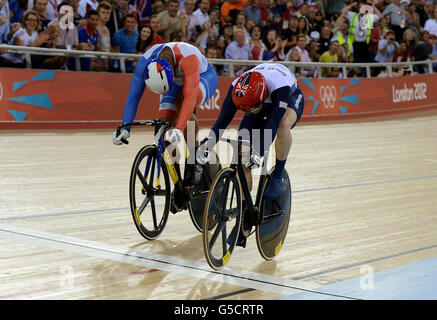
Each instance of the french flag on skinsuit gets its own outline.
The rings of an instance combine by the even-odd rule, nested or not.
[[[249,72],[236,84],[235,93],[237,96],[238,97],[243,97],[247,92],[251,75],[253,73]]]

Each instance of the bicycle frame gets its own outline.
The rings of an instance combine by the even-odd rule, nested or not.
[[[259,209],[261,202],[261,193],[264,182],[266,175],[262,174],[259,181],[256,195],[255,204],[253,202],[245,174],[242,162],[242,149],[243,141],[240,136],[237,141],[237,164],[231,164],[230,167],[236,169],[241,185],[244,198],[246,202],[246,207],[249,212],[249,214],[258,218],[259,218]],[[233,144],[236,140],[225,138],[221,138],[220,141],[224,141],[229,143],[235,148]]]

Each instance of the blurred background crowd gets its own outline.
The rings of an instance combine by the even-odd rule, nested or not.
[[[380,62],[382,68],[372,71],[373,75],[387,76],[383,63],[431,60],[437,60],[437,0],[266,0],[34,0],[0,0],[0,39],[3,44],[22,46],[122,53],[143,53],[155,44],[176,41],[183,41],[196,45],[207,58],[220,59],[276,61],[326,62]],[[75,60],[66,56],[32,55],[32,68],[76,70]],[[120,61],[115,59],[95,58],[80,58],[81,71],[99,71],[120,72]],[[24,55],[0,49],[0,67],[25,67]],[[298,77],[318,77],[316,68],[308,66],[293,69]],[[321,68],[322,77],[342,77],[342,68]],[[229,75],[229,66],[216,64],[217,74]],[[425,65],[417,65],[413,72],[422,73],[430,72]],[[126,63],[126,72],[134,72],[135,60]],[[241,74],[248,66],[233,66],[235,75]],[[349,77],[360,76],[361,69],[350,69]],[[405,69],[394,69],[397,75],[404,75]],[[436,72],[437,61],[433,65]]]

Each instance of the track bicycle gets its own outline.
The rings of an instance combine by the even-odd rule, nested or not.
[[[142,147],[137,154],[132,165],[129,186],[130,207],[134,223],[139,233],[148,240],[154,240],[162,233],[168,220],[169,212],[176,213],[188,209],[192,221],[196,229],[202,233],[203,224],[203,212],[209,188],[214,177],[221,167],[216,154],[214,154],[217,162],[203,165],[203,172],[201,182],[193,187],[185,187],[182,182],[180,170],[172,162],[169,151],[164,142],[163,135],[165,131],[171,127],[169,122],[158,120],[148,120],[123,124],[117,128],[117,135],[122,128],[137,126],[155,127],[155,133],[152,144]],[[213,219],[209,219],[211,229],[216,223]],[[171,192],[170,178],[173,184],[173,192]],[[127,140],[123,138],[122,143],[128,144]]]
[[[229,167],[222,168],[216,175],[211,185],[206,202],[203,221],[204,225],[202,234],[204,253],[208,264],[215,270],[221,269],[229,260],[239,237],[241,231],[246,239],[255,231],[258,251],[264,259],[271,260],[278,254],[282,247],[287,234],[291,212],[291,187],[288,173],[284,169],[283,178],[283,189],[280,197],[276,199],[270,199],[264,198],[264,191],[268,185],[272,169],[269,174],[262,173],[259,180],[255,202],[252,199],[244,172],[242,161],[242,151],[243,139],[235,140],[223,138],[219,140],[232,144],[234,156],[237,155],[237,161],[232,163]],[[242,204],[243,198],[246,204],[244,212]],[[214,228],[204,228],[211,225],[214,221]],[[251,231],[255,225],[255,230]]]

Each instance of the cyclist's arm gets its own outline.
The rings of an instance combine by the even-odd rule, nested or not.
[[[223,132],[224,131],[219,129],[225,129],[230,123],[234,117],[237,110],[232,100],[232,96],[233,86],[231,85],[228,91],[228,93],[223,103],[221,111],[216,121],[209,134],[208,141],[206,146],[210,151],[214,147]]]
[[[147,62],[145,58],[141,57],[138,62],[136,66],[135,72],[132,78],[128,96],[124,109],[123,116],[123,123],[130,123],[134,121],[136,115],[139,102],[144,92],[146,85],[145,86],[144,75],[145,69]],[[127,128],[129,130],[131,129]]]
[[[200,101],[202,97],[201,96],[202,94],[199,88],[200,81],[199,66],[199,62],[198,58],[194,54],[189,56],[185,57],[181,60],[180,67],[181,70],[184,74],[184,78],[183,93],[184,99],[182,103],[176,127],[182,131],[184,131],[187,125],[187,123],[191,118],[198,101]]]

